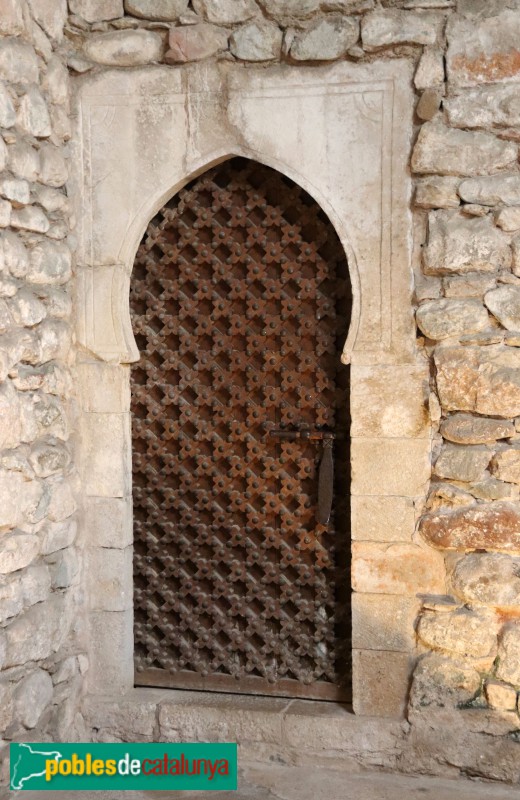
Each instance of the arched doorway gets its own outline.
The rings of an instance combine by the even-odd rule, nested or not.
[[[348,368],[339,362],[350,319],[351,295],[345,255],[333,226],[318,205],[305,191],[277,171],[240,157],[224,162],[190,183],[160,210],[148,226],[136,258],[131,294],[133,325],[142,360],[132,369],[135,630],[135,684],[307,697],[347,699],[351,670],[349,548]],[[330,484],[332,450],[335,463],[334,492]]]

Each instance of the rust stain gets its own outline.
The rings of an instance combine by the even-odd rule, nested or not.
[[[487,56],[482,53],[472,59],[464,55],[456,56],[452,62],[452,68],[454,71],[461,72],[470,77],[477,80],[484,80],[490,82],[516,76],[520,73],[520,51],[515,49],[505,53],[496,53],[491,56]]]

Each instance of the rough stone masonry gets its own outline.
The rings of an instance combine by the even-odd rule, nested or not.
[[[401,57],[414,65],[416,139],[410,165],[414,180],[413,214],[415,246],[422,251],[422,267],[415,276],[417,359],[431,364],[430,409],[434,452],[430,493],[418,526],[418,537],[444,557],[443,596],[422,596],[421,614],[411,621],[416,661],[408,694],[407,723],[377,752],[358,749],[356,762],[414,772],[458,772],[517,783],[520,779],[520,193],[518,150],[520,137],[520,2],[513,0],[139,0],[0,0],[0,669],[0,715],[4,753],[10,740],[88,740],[94,726],[82,717],[82,684],[88,665],[83,627],[82,548],[76,537],[76,508],[82,494],[75,451],[74,311],[71,299],[76,222],[69,208],[71,186],[67,187],[71,86],[78,75],[114,67],[130,71],[136,66],[225,59],[258,66],[284,61],[296,70],[337,60],[364,62]],[[374,560],[370,543],[357,543],[377,583],[387,568],[383,560]],[[117,738],[116,711],[107,709],[103,736]],[[403,693],[403,686],[391,680],[373,690]],[[380,614],[392,607],[392,594],[381,594]],[[407,563],[403,554],[393,567],[406,579]],[[145,724],[150,739],[158,730]]]

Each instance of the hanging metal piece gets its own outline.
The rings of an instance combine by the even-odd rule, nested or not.
[[[322,439],[322,455],[319,469],[318,482],[318,503],[317,520],[320,525],[328,525],[330,518],[332,508],[334,488],[333,440],[332,436]]]

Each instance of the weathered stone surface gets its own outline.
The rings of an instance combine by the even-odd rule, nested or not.
[[[453,660],[442,655],[434,653],[424,656],[419,662],[414,673],[410,698],[411,707],[418,710],[430,707],[452,707],[469,701],[476,695],[480,687],[480,675],[476,670],[462,661]]]
[[[520,687],[520,622],[514,622],[507,625],[502,634],[499,641],[498,659],[496,671],[496,675],[499,679]]]
[[[514,232],[520,230],[520,206],[502,209],[495,215],[495,221],[498,227],[507,232]]]
[[[505,285],[487,292],[484,299],[485,304],[491,312],[507,330],[516,331],[520,331],[520,286],[509,285]]]
[[[488,554],[474,553],[467,555],[458,561],[451,575],[451,585],[456,594],[467,602],[500,607],[516,606],[520,604],[520,558],[516,558],[503,554]]]
[[[360,715],[396,718],[402,717],[406,707],[408,698],[408,689],[412,665],[412,660],[408,653],[385,651],[360,650],[354,649],[352,653],[353,675],[353,708],[355,713]]]
[[[426,404],[429,382],[429,377],[425,369],[415,366],[367,366],[354,364],[352,368],[352,386],[351,397],[352,419],[351,436],[356,437],[360,436],[375,437],[429,437],[429,422],[427,417]],[[399,390],[404,384],[409,388],[406,395]]]
[[[52,484],[51,489],[51,496],[48,509],[48,518],[53,522],[60,522],[70,517],[75,511],[77,506],[70,483],[65,480],[59,480]]]
[[[47,477],[61,472],[66,469],[70,461],[70,455],[66,448],[63,444],[56,442],[52,443],[38,442],[32,448],[29,457],[29,461],[35,473],[39,477]]]
[[[397,595],[367,594],[355,592],[352,597],[353,640],[351,645],[355,649],[366,649],[409,652],[415,645],[415,637],[414,624],[420,610],[420,601],[416,598]]]
[[[478,331],[486,327],[489,321],[489,317],[481,302],[474,300],[440,299],[442,300],[433,300],[422,304],[416,312],[416,318],[419,329],[428,337],[435,340],[440,340],[451,337]]]
[[[433,119],[439,110],[443,95],[441,90],[433,88],[429,88],[424,90],[416,107],[416,113],[420,120],[429,121]]]
[[[440,614],[432,612],[426,612],[420,618],[417,629],[418,635],[421,641],[433,650],[449,651],[465,658],[484,658],[495,654],[497,645],[498,621],[494,612],[486,609],[470,610],[462,607],[452,612]]]
[[[69,5],[71,13],[78,15],[88,22],[95,22],[114,19],[122,17],[124,13],[123,0],[69,0]]]
[[[462,347],[437,347],[435,354],[435,361],[437,369],[437,386],[442,405],[445,410],[475,411],[480,414],[496,416],[507,418],[520,415],[520,354],[514,349],[498,345],[484,348]]]
[[[50,555],[45,559],[49,567],[51,578],[51,584],[53,589],[60,589],[67,588],[77,583],[79,579],[79,562],[77,552],[75,548],[64,548]]]
[[[458,86],[477,86],[484,84],[514,79],[520,75],[520,57],[518,53],[518,42],[520,35],[520,22],[517,11],[512,9],[504,9],[501,13],[479,20],[477,25],[471,25],[466,18],[456,15],[449,22],[447,35],[448,39],[447,67],[449,80]]]
[[[185,12],[188,6],[188,0],[125,0],[125,11],[134,16],[146,19],[156,20],[171,21],[178,19],[179,16]]]
[[[7,199],[16,207],[27,205],[30,201],[30,192],[28,182],[20,179],[6,177],[0,180],[0,194]]]
[[[19,0],[0,0],[0,33],[7,36],[13,35],[15,36],[23,33],[25,29],[23,14],[23,7]]]
[[[25,609],[44,600],[49,596],[51,588],[50,577],[48,567],[43,564],[35,564],[17,572],[4,576],[0,580],[0,622],[15,616]]]
[[[13,38],[4,38],[0,43],[0,78],[13,83],[38,83],[39,72],[38,65],[38,60],[34,49],[29,45]]]
[[[427,482],[431,476],[430,447],[429,440],[425,438],[414,439],[400,438],[373,438],[357,437],[352,439],[352,479],[351,486],[353,495],[395,495],[413,497],[423,494]],[[378,483],[373,480],[373,464],[378,463]]]
[[[53,693],[53,685],[52,680],[48,673],[41,669],[37,669],[24,678],[18,686],[14,698],[16,715],[25,728],[30,729],[34,728],[37,724],[43,712],[52,699]]]
[[[415,201],[416,205],[423,208],[458,208],[460,204],[460,200],[457,193],[457,189],[459,181],[458,177],[442,176],[436,176],[419,179],[416,184]]]
[[[84,48],[86,56],[100,64],[111,66],[135,66],[161,60],[163,52],[163,41],[160,35],[151,31],[141,30],[128,30],[103,33],[91,36],[85,43]]]
[[[15,527],[24,521],[25,514],[34,513],[42,500],[43,488],[39,482],[27,480],[21,473],[0,470],[0,527]]]
[[[89,592],[90,598],[90,607],[98,610],[111,611],[122,611],[132,608],[132,547],[123,548],[90,548],[87,555],[88,563],[88,573],[91,579]]]
[[[498,682],[499,681],[487,680],[485,686],[485,694],[488,704],[491,708],[509,711],[515,711],[517,704],[517,691],[512,686]]]
[[[496,453],[491,462],[491,471],[496,477],[504,481],[520,484],[520,447],[512,447]]]
[[[474,496],[449,483],[441,482],[434,482],[427,499],[426,510],[433,511],[439,509],[452,509],[475,504]]]
[[[454,413],[442,422],[440,430],[443,437],[458,444],[478,444],[493,443],[500,439],[508,438],[514,435],[514,424],[508,421],[478,417],[465,413]]]
[[[435,547],[451,550],[484,550],[520,553],[520,511],[515,505],[505,502],[495,502],[476,505],[446,513],[437,513],[424,516],[419,525],[419,531],[426,540]]]
[[[280,56],[283,35],[281,31],[276,25],[265,22],[254,22],[240,28],[232,34],[230,41],[230,47],[232,54],[240,60],[256,62],[271,60]]]
[[[46,184],[51,187],[58,188],[64,185],[68,177],[68,169],[64,158],[59,148],[47,142],[40,147],[40,161],[39,178],[41,182]]]
[[[50,224],[48,218],[40,208],[36,206],[28,206],[18,209],[13,209],[11,216],[11,227],[31,231],[38,233],[45,233],[49,230]]]
[[[89,497],[85,509],[85,522],[86,538],[90,546],[104,548],[124,548],[132,544],[133,538],[131,515],[127,501],[116,498],[109,498]]]
[[[64,244],[42,240],[31,249],[29,256],[29,268],[26,275],[27,279],[32,283],[37,284],[62,284],[69,280],[71,276],[71,254],[69,248]]]
[[[357,21],[352,18],[331,16],[319,19],[315,22],[301,34],[296,37],[290,49],[290,56],[298,61],[331,60],[338,58],[346,54],[347,50],[356,43],[359,33],[359,26]]]
[[[420,59],[414,78],[414,83],[417,89],[421,90],[442,85],[444,81],[444,74],[443,51],[437,47],[426,47]]]
[[[41,93],[36,87],[32,86],[22,98],[20,102],[17,119],[20,127],[27,133],[38,138],[44,138],[50,136],[52,132],[52,128],[49,113],[44,99]]]
[[[428,243],[424,253],[424,270],[427,275],[444,275],[452,273],[489,272],[510,267],[512,257],[507,235],[497,229],[489,218],[468,219],[462,215],[447,211],[432,211],[429,215],[429,230]]]
[[[211,56],[227,48],[229,36],[227,32],[208,24],[204,23],[197,25],[171,28],[169,36],[169,49],[165,56],[165,62],[170,63],[180,63],[200,60]]]
[[[515,502],[519,500],[520,495],[518,486],[498,480],[493,476],[482,481],[472,484],[469,488],[472,494],[475,498],[487,501],[496,500],[510,500]]]
[[[496,171],[514,163],[517,157],[517,147],[512,143],[503,141],[490,134],[479,132],[471,132],[448,128],[440,122],[435,121],[424,124],[421,128],[412,156],[412,168],[414,172],[453,175],[480,175]]]
[[[446,104],[450,124],[457,127],[479,127],[483,128],[495,126],[520,126],[520,101],[517,84],[507,85],[502,86],[498,84],[468,90],[447,99]]]
[[[357,592],[408,595],[414,595],[418,592],[442,593],[445,587],[443,557],[434,551],[422,548],[412,544],[397,543],[387,544],[379,543],[355,542],[352,548],[352,589]]]
[[[10,128],[15,124],[16,118],[16,114],[11,97],[4,83],[0,81],[0,126],[3,128]]]
[[[392,542],[401,541],[409,541],[415,524],[415,513],[412,499],[397,497],[361,497],[352,497],[352,539],[356,540]]]
[[[362,21],[362,36],[363,46],[370,51],[382,47],[406,43],[411,44],[434,45],[442,27],[442,18],[436,14],[407,12],[396,9],[385,9],[369,13]]]
[[[10,573],[23,568],[32,562],[38,553],[40,548],[39,538],[36,535],[17,532],[2,537],[2,549],[0,553],[0,573],[5,574]]]
[[[69,628],[71,616],[71,607],[67,603],[65,596],[60,594],[53,594],[48,600],[35,605],[14,620],[6,630],[7,645],[4,666],[8,667],[26,663],[30,661],[37,661],[47,657],[57,650],[67,635]]]
[[[48,555],[60,550],[70,547],[74,543],[77,533],[77,524],[75,520],[66,520],[56,523],[48,523],[40,534],[41,538],[41,554]]]
[[[320,4],[320,0],[259,0],[261,5],[269,15],[282,20],[292,17],[306,17],[318,10]]]
[[[68,12],[67,5],[67,0],[27,0],[32,15],[35,21],[51,39],[58,43],[62,41],[63,37],[63,30],[67,17]]]
[[[44,319],[46,315],[46,310],[44,305],[28,288],[22,288],[17,292],[16,296],[9,301],[9,308],[15,322],[20,325],[27,326],[33,326]]]
[[[36,180],[40,169],[40,160],[39,153],[33,148],[23,142],[18,142],[8,147],[8,161],[9,167],[16,177],[22,178],[31,181]]]
[[[488,206],[492,206],[501,204],[510,205],[520,204],[520,176],[507,174],[498,176],[487,176],[476,178],[470,178],[462,181],[459,186],[459,195],[465,201],[471,203],[478,203]]]
[[[211,23],[227,25],[246,21],[259,14],[259,8],[254,0],[193,0],[193,7],[196,12],[200,14]]]
[[[483,475],[485,469],[489,463],[492,453],[485,447],[477,445],[462,445],[449,443],[444,445],[434,467],[434,473],[442,478],[469,482],[479,480]]]

